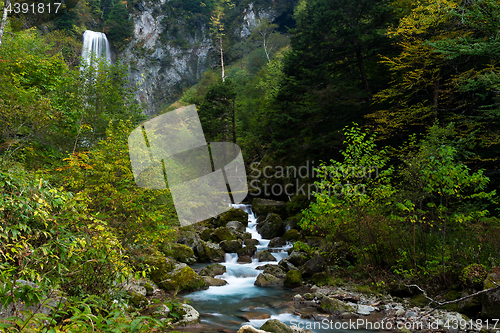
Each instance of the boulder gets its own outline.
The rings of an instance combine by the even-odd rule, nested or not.
[[[261,326],[261,329],[269,332],[276,333],[294,333],[293,329],[291,328],[287,325],[276,319],[271,319],[267,321]]]
[[[198,234],[194,232],[188,232],[184,231],[183,233],[182,231],[182,235],[183,236],[178,239],[177,243],[183,244],[189,246],[191,249],[195,250],[196,247],[200,244],[202,240]],[[208,230],[212,230],[210,229],[206,229],[203,231]]]
[[[200,320],[200,316],[198,312],[191,306],[187,304],[183,304],[179,307],[181,307],[181,311],[184,312],[182,319],[178,321],[175,325],[177,327],[181,326],[180,327],[196,325],[198,324]]]
[[[289,229],[291,230],[287,230],[282,238],[283,238],[284,241],[295,241],[299,239],[300,237],[300,233],[295,229]]]
[[[199,259],[200,262],[223,262],[225,259],[225,254],[218,244],[215,244],[211,242],[207,242],[200,240],[199,244],[198,244],[194,250]]]
[[[270,274],[266,273],[260,273],[257,277],[255,283],[254,281],[254,285],[261,287],[283,286],[283,279],[278,278]]]
[[[500,319],[500,289],[497,289],[491,292],[483,294],[482,299],[482,315],[487,318],[494,319]],[[500,284],[500,267],[492,268],[484,282],[484,289],[488,289],[496,286],[493,282]]]
[[[221,214],[217,222],[218,227],[219,226],[226,226],[227,223],[232,221],[236,221],[241,222],[246,228],[248,225],[248,213],[241,209],[240,209],[233,208]]]
[[[204,241],[209,241],[211,235],[215,229],[208,228],[210,229],[204,229],[200,234],[200,238]]]
[[[303,277],[309,277],[313,276],[313,274],[324,271],[326,267],[326,263],[322,255],[317,254],[312,258],[307,261],[301,268],[301,273]]]
[[[237,238],[231,231],[231,230],[225,227],[219,227],[212,232],[210,236],[210,240],[216,243],[219,243],[223,241],[230,240],[236,240]]]
[[[152,270],[149,273],[149,278],[159,286],[159,283],[167,278],[169,273],[174,269],[174,261],[166,257],[158,251],[148,251],[148,255],[144,256],[144,262],[151,267],[157,268]]]
[[[259,262],[277,261],[277,259],[267,250],[262,250],[258,252],[257,251],[256,256]]]
[[[270,239],[284,235],[284,227],[283,222],[279,215],[275,214],[269,214],[266,218],[261,224],[257,225],[257,230],[261,235],[265,239]]]
[[[256,215],[257,216],[265,216],[270,213],[274,213],[284,217],[287,215],[286,208],[286,202],[279,201],[267,199],[255,198],[252,202],[252,208]]]
[[[208,287],[208,285],[203,278],[194,272],[195,271],[185,264],[181,263],[182,264],[177,264],[172,272],[170,272],[165,280],[158,282],[159,287],[166,291],[178,291],[185,290],[190,291],[203,289]]]
[[[240,263],[252,263],[252,257],[247,255],[242,255],[244,256],[238,256],[237,262]]]
[[[278,264],[285,272],[288,272],[290,270],[298,270],[298,268],[287,260],[287,258],[285,258],[281,260],[280,261]]]
[[[295,270],[289,270],[286,274],[284,281],[284,286],[289,288],[293,288],[298,287],[303,284],[302,283],[302,278],[300,272]]]
[[[272,248],[275,247],[281,247],[286,245],[286,241],[281,237],[276,237],[270,240],[268,247]]]
[[[484,284],[484,282],[488,274],[484,265],[478,264],[471,264],[466,267],[462,270],[460,278],[463,285],[467,287],[473,288],[480,291]]]
[[[266,264],[263,273],[269,274],[281,279],[284,279],[286,275],[286,273],[280,266],[268,264]]]
[[[228,282],[222,279],[215,278],[208,276],[203,276],[204,281],[210,286],[223,286],[227,284]]]
[[[304,252],[293,251],[286,259],[286,260],[294,265],[294,266],[299,267],[306,263],[308,259],[308,257],[306,253]]]
[[[261,312],[247,312],[239,316],[240,317],[248,321],[253,320],[260,320],[267,319],[271,317],[269,313]]]
[[[239,333],[270,333],[259,329],[257,329],[250,325],[244,325],[240,327],[240,329],[236,332]]]
[[[194,251],[188,246],[184,244],[181,244],[177,243],[172,245],[171,253],[174,260],[184,263],[189,264],[196,262],[196,258],[194,254]]]
[[[145,295],[144,293],[144,295],[140,293],[132,291],[133,290],[128,290],[127,292],[129,305],[137,309],[141,309],[147,306],[148,306],[149,302]]]
[[[231,221],[226,224],[227,229],[228,228],[233,228],[239,231],[244,232],[246,231],[246,227],[241,222],[237,221]]]
[[[244,247],[237,251],[239,257],[240,256],[248,256],[252,257],[256,252],[257,250],[256,246],[249,245],[249,246]]]
[[[244,243],[246,246],[252,245],[255,246],[260,245],[260,242],[256,239],[246,239],[245,238]]]
[[[227,253],[235,253],[242,248],[243,244],[243,241],[240,239],[236,239],[238,240],[226,240],[221,242],[220,245],[221,249],[225,251]]]
[[[338,314],[344,312],[353,312],[356,310],[351,306],[349,305],[344,302],[334,298],[328,297],[323,297],[321,301],[319,309],[324,312],[326,313],[333,314]]]
[[[285,222],[284,220],[285,228],[288,230],[293,229],[300,230],[300,226],[299,225],[302,218],[302,214],[299,214],[286,218]]]
[[[204,276],[215,277],[215,276],[224,274],[226,272],[226,268],[225,266],[218,263],[215,264],[209,265],[208,265],[201,270],[199,274],[200,276]]]

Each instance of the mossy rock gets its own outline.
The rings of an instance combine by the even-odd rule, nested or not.
[[[294,330],[287,325],[276,319],[271,319],[267,321],[261,326],[260,330],[267,332],[276,333],[294,333]]]
[[[196,247],[195,252],[200,262],[223,262],[225,259],[225,252],[221,249],[219,245],[211,242],[200,241]]]
[[[337,299],[328,297],[322,297],[319,309],[324,312],[326,313],[333,314],[338,314],[344,312],[354,312],[354,308],[351,306]]]
[[[219,227],[212,232],[209,239],[216,243],[221,243],[219,242],[230,240],[234,240],[238,239],[233,234],[230,229],[229,229],[225,227]]]
[[[152,296],[154,292],[154,287],[151,285],[152,284],[146,281],[144,284],[144,288],[146,289],[146,296]]]
[[[277,261],[277,259],[267,250],[262,250],[258,252],[257,251],[256,256],[259,262],[266,262],[273,261]]]
[[[128,301],[129,305],[130,305],[137,309],[141,309],[146,307],[149,303],[147,297],[139,293],[129,290],[127,293],[129,297]]]
[[[330,274],[326,272],[319,272],[312,275],[311,280],[314,284],[321,287],[322,286],[332,285],[333,284],[333,280]]]
[[[220,245],[221,249],[225,251],[227,253],[235,253],[242,248],[243,244],[243,241],[240,239],[236,239],[238,240],[226,240],[221,242]]]
[[[215,278],[208,276],[203,276],[203,278],[208,285],[211,286],[223,286],[227,284],[228,282],[222,279]]]
[[[266,217],[264,221],[257,225],[257,231],[261,234],[262,238],[266,239],[270,239],[284,235],[284,226],[283,222],[281,218],[278,214],[272,213]]]
[[[254,285],[261,287],[267,287],[282,286],[283,284],[283,279],[278,278],[270,274],[266,273],[260,273],[257,277],[254,283]]]
[[[211,235],[214,230],[215,229],[204,229],[200,234],[200,238],[204,241],[209,241]]]
[[[177,243],[172,246],[171,253],[172,251],[172,257],[177,261],[189,264],[196,262],[196,258],[195,257],[194,252],[189,246],[182,244],[177,244]]]
[[[224,274],[226,272],[226,268],[225,266],[218,263],[215,264],[209,265],[208,265],[202,269],[201,270],[199,274],[199,275],[204,276],[206,276],[215,277],[215,276]]]
[[[461,281],[464,286],[472,288],[479,290],[481,289],[488,274],[484,265],[480,264],[471,264],[464,268],[461,273],[460,278]]]
[[[287,214],[286,207],[286,202],[279,201],[267,199],[255,198],[252,202],[252,208],[254,212],[255,212],[257,216],[265,216],[271,213],[274,213],[286,218]]]
[[[245,239],[244,242],[245,246],[253,245],[254,246],[260,245],[260,244],[259,240],[255,239]]]
[[[423,307],[427,306],[430,302],[424,295],[425,294],[419,294],[410,298],[410,304],[417,307]]]
[[[208,287],[208,285],[202,277],[197,274],[188,266],[184,264],[180,264],[168,275],[167,279],[158,284],[160,288],[166,291],[179,291],[183,290],[190,291],[203,289]]]
[[[493,291],[482,295],[482,315],[487,318],[496,319],[500,318],[500,288]],[[497,286],[493,282],[500,284],[500,267],[492,268],[484,282],[483,290],[495,287]]]
[[[300,272],[295,270],[289,270],[286,274],[284,282],[284,286],[289,288],[293,288],[298,287],[302,285],[302,278]]]
[[[283,278],[283,280],[286,276],[286,272],[283,269],[283,268],[277,265],[266,264],[263,273],[264,273],[272,275],[278,278]]]
[[[236,221],[241,222],[246,228],[248,225],[248,213],[241,209],[240,209],[233,208],[221,214],[218,220],[217,225],[220,226],[226,226],[227,223],[231,221]]]
[[[256,253],[257,249],[257,247],[252,245],[249,245],[242,248],[237,251],[238,256],[252,256]]]
[[[158,285],[162,281],[166,279],[168,275],[174,268],[174,263],[171,259],[167,258],[162,254],[158,251],[150,253],[152,254],[145,258],[145,263],[151,267],[155,267],[157,269],[152,269],[149,273],[149,278]]]
[[[300,238],[300,234],[298,230],[294,229],[291,229],[287,231],[286,232],[282,238],[286,241],[296,241]]]

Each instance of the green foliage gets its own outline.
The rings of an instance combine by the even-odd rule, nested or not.
[[[110,11],[104,24],[104,32],[107,34],[109,41],[113,43],[115,47],[119,50],[123,49],[132,36],[133,32],[133,22],[129,18],[129,14],[126,7],[121,1],[117,1],[112,7]]]

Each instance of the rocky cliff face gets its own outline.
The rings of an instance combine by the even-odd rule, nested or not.
[[[135,98],[146,105],[146,113],[152,115],[156,113],[163,107],[175,101],[180,96],[182,89],[194,85],[209,67],[218,63],[218,56],[215,52],[207,24],[203,23],[197,24],[195,29],[190,29],[189,33],[176,30],[170,31],[164,19],[177,19],[179,27],[183,25],[180,18],[168,17],[173,14],[165,10],[165,0],[143,1],[135,4],[134,13],[130,15],[134,23],[134,34],[129,44],[118,56],[123,62],[129,65],[130,76],[132,83],[139,87]],[[266,10],[265,6],[257,8],[251,3],[242,10],[239,16],[239,24],[232,30],[234,35],[241,39],[247,38],[253,29],[258,25],[261,18],[266,17],[272,20],[278,16],[278,12],[270,7]],[[182,43],[171,42],[180,39]]]
[[[130,43],[119,56],[124,62],[129,64],[130,79],[138,88],[136,99],[146,105],[146,114],[153,114],[158,112],[160,107],[175,100],[184,87],[194,84],[207,68],[209,64],[209,53],[213,45],[204,26],[192,35],[183,36],[190,47],[187,48],[176,46],[168,42],[168,33],[161,21],[169,14],[161,11],[161,7],[166,0],[159,2],[144,1],[136,5],[137,14],[131,14],[134,22],[134,35]]]

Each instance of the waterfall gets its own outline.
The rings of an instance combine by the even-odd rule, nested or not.
[[[83,42],[82,57],[84,61],[88,64],[90,64],[92,55],[98,59],[104,59],[109,64],[111,64],[110,46],[105,34],[101,32],[97,32],[86,30],[83,35]]]

